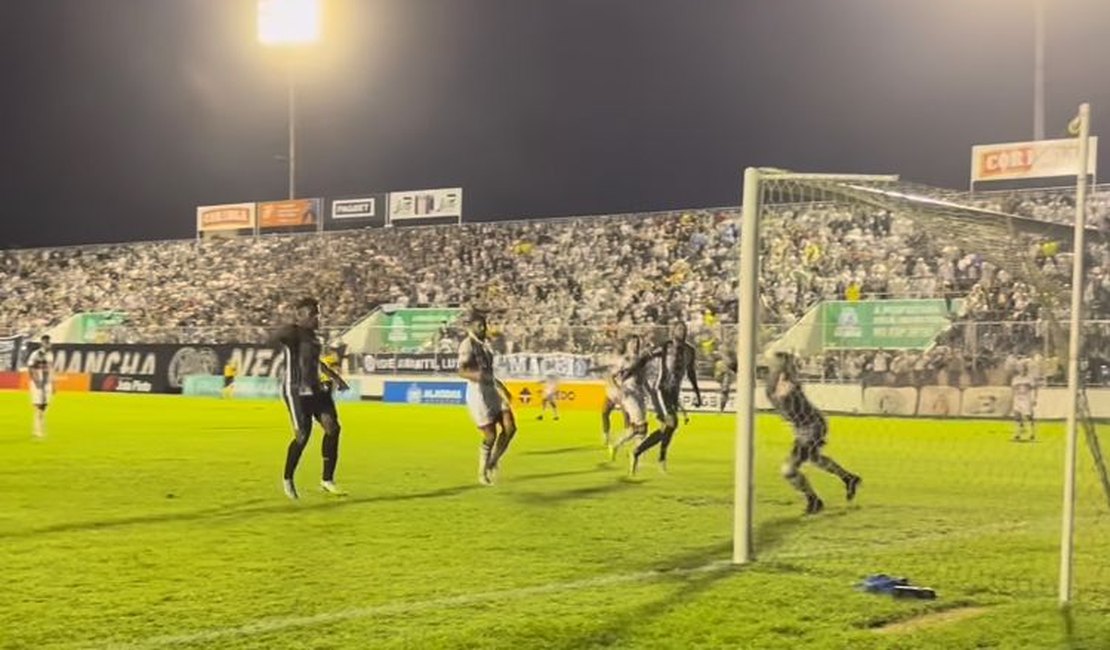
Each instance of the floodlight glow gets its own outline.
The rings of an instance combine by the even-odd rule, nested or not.
[[[319,0],[258,0],[258,38],[261,43],[267,45],[301,45],[310,44],[319,40],[321,29],[321,9]]]

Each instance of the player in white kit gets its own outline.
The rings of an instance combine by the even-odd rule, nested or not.
[[[558,421],[559,417],[557,401],[558,391],[558,379],[554,374],[546,376],[544,384],[541,406],[541,413],[536,419],[542,421],[549,405],[553,412],[553,419]]]
[[[1014,442],[1035,441],[1035,431],[1034,410],[1036,405],[1037,389],[1037,378],[1030,372],[1029,361],[1022,363],[1018,372],[1011,381],[1013,397],[1013,416],[1015,420],[1015,432],[1013,438]],[[1029,437],[1026,441],[1024,437],[1026,420],[1029,425]]]
[[[30,381],[30,395],[34,413],[34,426],[33,433],[36,438],[44,438],[46,434],[46,428],[45,416],[53,391],[53,370],[54,356],[51,350],[51,340],[49,336],[45,335],[40,338],[40,346],[30,353],[27,360],[27,364]]]
[[[632,440],[642,441],[647,435],[646,398],[648,390],[645,370],[646,366],[641,354],[641,340],[639,336],[633,335],[626,341],[624,353],[617,371],[612,375],[612,382],[618,389],[619,404],[626,417],[626,435],[615,444],[609,445],[609,460],[614,460],[619,449]]]
[[[466,401],[472,419],[483,435],[479,460],[479,482],[483,485],[492,485],[499,462],[516,432],[516,423],[511,407],[511,397],[506,386],[493,375],[493,353],[486,340],[487,323],[484,316],[475,313],[470,320],[470,328],[467,338],[460,344],[458,352],[458,374],[468,382]]]

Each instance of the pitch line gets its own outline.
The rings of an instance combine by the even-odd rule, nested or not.
[[[267,618],[243,625],[192,633],[154,637],[131,643],[112,643],[96,646],[116,650],[135,650],[211,642],[233,638],[263,635],[287,630],[355,620],[402,615],[509,599],[517,599],[640,582],[646,582],[678,576],[682,577],[732,569],[733,565],[726,561],[718,561],[694,568],[644,571],[635,573],[610,575],[580,580],[551,583],[529,587],[463,594],[453,596],[348,609],[305,616]]]

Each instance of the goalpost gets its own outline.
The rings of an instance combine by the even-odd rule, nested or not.
[[[1063,311],[1064,283],[1035,269],[1028,253],[1032,241],[1070,241],[1074,252],[1085,251],[1089,106],[1083,104],[1071,130],[1078,139],[1080,167],[1076,170],[1075,223],[1069,226],[1015,216],[1004,212],[967,204],[954,193],[902,182],[897,175],[802,174],[778,169],[748,168],[744,174],[738,270],[739,287],[737,353],[733,563],[746,564],[755,560],[758,550],[755,544],[755,466],[757,394],[757,370],[768,345],[761,312],[761,235],[766,232],[767,221],[790,219],[824,205],[873,210],[912,222],[915,230],[940,242],[958,241],[1023,282],[1045,303],[1050,327]],[[1084,254],[1074,254],[1072,262],[1067,334],[1052,332],[1055,345],[1067,340],[1067,377],[1064,481],[1058,595],[1061,604],[1068,604],[1073,593],[1077,451],[1080,414],[1084,271]],[[1093,426],[1086,420],[1088,441],[1099,472],[1106,478]]]

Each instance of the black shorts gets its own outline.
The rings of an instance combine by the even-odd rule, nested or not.
[[[284,399],[288,409],[295,436],[299,439],[307,440],[311,433],[314,420],[323,423],[325,417],[329,417],[338,423],[337,409],[331,392],[322,393],[304,396],[295,396],[291,399],[287,394]]]
[[[224,379],[224,388],[228,387],[232,385],[234,381],[234,376],[225,376]]]
[[[680,407],[680,391],[676,389],[668,389],[664,388],[651,391],[653,405],[660,420],[664,420],[669,416],[673,416],[677,418]]]
[[[791,455],[791,459],[798,464],[814,460],[819,454],[827,439],[827,422],[822,419],[813,422],[802,424],[795,424],[795,440]]]

